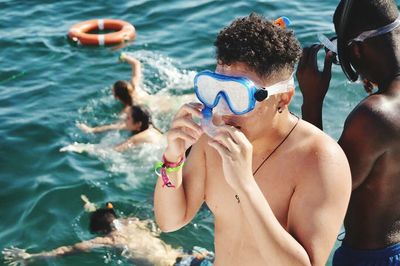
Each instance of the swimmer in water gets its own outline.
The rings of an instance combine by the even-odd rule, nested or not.
[[[89,252],[94,249],[106,247],[122,250],[122,256],[126,257],[136,265],[147,266],[178,266],[183,265],[200,266],[205,266],[212,265],[213,257],[213,253],[201,248],[196,247],[194,252],[190,255],[172,247],[164,242],[159,238],[159,234],[154,222],[150,220],[140,220],[136,217],[120,218],[116,213],[111,203],[107,203],[105,208],[96,209],[93,203],[89,202],[83,194],[82,199],[86,202],[85,207],[91,209],[89,228],[91,232],[98,235],[97,237],[67,246],[62,246],[50,251],[29,254],[26,250],[14,247],[6,248],[2,251],[6,265],[24,265],[28,262],[43,259],[55,258],[76,253],[85,252]]]
[[[153,124],[151,117],[150,111],[144,106],[134,105],[129,108],[127,114],[125,121],[125,125],[123,129],[131,131],[134,135],[124,142],[118,145],[114,149],[117,151],[124,151],[133,146],[138,144],[145,143],[159,143],[163,137],[163,133]]]
[[[125,141],[115,146],[114,149],[119,152],[122,152],[136,145],[144,143],[161,143],[163,137],[163,133],[153,124],[152,119],[150,112],[146,106],[140,105],[133,105],[128,108],[126,117],[123,125],[120,126],[119,130],[130,131],[133,135]],[[92,151],[96,149],[96,145],[92,144],[78,143],[74,143],[60,149],[61,152],[70,151],[79,153]]]
[[[143,103],[150,95],[140,87],[142,76],[141,64],[139,60],[123,52],[120,57],[120,61],[126,62],[131,65],[131,77],[130,81],[119,80],[114,83],[112,87],[112,92],[116,100],[122,103],[124,107],[121,113],[121,117],[125,118],[127,112],[130,107],[135,104]],[[83,123],[77,123],[77,127],[83,131],[87,133],[99,133],[112,130],[120,130],[124,128],[125,123],[123,121],[119,121],[112,124],[91,127]]]
[[[126,53],[121,53],[120,58],[121,61],[126,62],[131,65],[132,69],[131,77],[130,81],[119,80],[114,83],[112,90],[114,97],[123,104],[124,108],[121,112],[121,116],[122,120],[112,124],[98,126],[92,127],[84,123],[76,123],[77,127],[86,133],[99,133],[107,131],[118,130],[124,129],[125,125],[123,119],[126,115],[130,106],[139,104],[147,106],[151,109],[152,113],[165,114],[165,112],[175,112],[180,104],[178,103],[191,102],[195,100],[194,94],[182,95],[179,96],[175,95],[155,95],[149,94],[141,88],[142,78],[142,66],[139,60],[132,56]]]

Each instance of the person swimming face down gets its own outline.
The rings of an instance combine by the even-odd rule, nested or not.
[[[127,129],[137,133],[144,131],[149,128],[150,125],[152,125],[151,115],[149,109],[144,106],[140,105],[132,105],[128,111],[128,114],[126,120],[126,125]]]
[[[117,215],[114,210],[112,205],[109,201],[106,205],[106,208],[102,208],[95,211],[91,213],[90,218],[89,228],[91,233],[104,234],[108,234],[115,229],[113,225],[114,220],[118,219]]]
[[[115,98],[121,102],[125,107],[134,105],[133,104],[133,100],[132,95],[134,89],[130,83],[122,80],[117,80],[113,85],[112,91]]]

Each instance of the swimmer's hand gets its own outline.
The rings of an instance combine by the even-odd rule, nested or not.
[[[80,122],[76,123],[76,126],[81,130],[86,133],[93,133],[94,131],[95,130],[91,127],[90,127],[83,123],[78,123]]]
[[[131,65],[132,65],[136,68],[140,67],[141,64],[140,61],[133,56],[131,54],[122,52],[120,55],[119,60],[122,62],[126,62]]]
[[[21,249],[14,247],[11,246],[10,248],[5,248],[2,252],[2,253],[4,257],[5,263],[11,266],[19,266],[26,265],[26,261],[33,257],[32,256],[31,254],[27,253],[25,249]]]
[[[60,151],[61,152],[71,151],[73,152],[80,153],[87,152],[91,152],[95,151],[95,145],[91,144],[79,143],[76,142],[74,143],[61,148]]]
[[[89,201],[89,200],[86,195],[81,195],[81,199],[85,202],[84,207],[85,211],[89,212],[93,212],[96,211],[97,208],[95,204]]]
[[[122,52],[121,53],[119,57],[119,61],[121,62],[124,62],[126,57],[126,53]]]

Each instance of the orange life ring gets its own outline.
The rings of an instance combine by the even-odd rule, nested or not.
[[[81,44],[86,45],[100,45],[98,46],[117,44],[132,40],[136,37],[136,33],[135,29],[133,25],[127,22],[121,20],[109,19],[94,19],[74,24],[70,29],[68,35],[72,40],[76,41]],[[105,34],[91,34],[89,33],[94,30],[115,30],[116,32],[109,33]]]

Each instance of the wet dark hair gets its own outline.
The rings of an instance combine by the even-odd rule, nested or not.
[[[344,37],[347,41],[355,37],[359,34],[364,31],[371,30],[384,26],[394,21],[398,17],[399,13],[395,0],[355,0],[352,4],[350,11],[350,15],[347,21],[346,32]],[[340,25],[339,25],[344,6],[344,2],[349,0],[341,0],[336,9],[334,14],[333,21],[335,26],[336,32],[338,32]]]
[[[252,12],[249,16],[236,19],[231,24],[220,31],[214,43],[216,47],[216,57],[219,64],[229,65],[240,62],[245,64],[260,77],[267,77],[284,69],[288,69],[292,72],[301,55],[301,47],[299,42],[295,37],[293,32],[287,29],[278,27],[266,19],[262,16]]]
[[[142,105],[135,105],[131,106],[131,115],[135,122],[139,122],[143,123],[141,125],[140,132],[141,132],[149,128],[149,125],[152,124],[151,114],[149,109],[146,107]]]
[[[93,233],[107,234],[109,233],[113,230],[112,226],[112,222],[116,219],[118,218],[113,208],[101,208],[91,213],[90,217],[90,221],[89,228],[92,234]]]
[[[133,100],[131,96],[131,93],[128,82],[121,80],[114,82],[113,89],[114,93],[117,98],[126,105],[129,106],[133,105]]]

